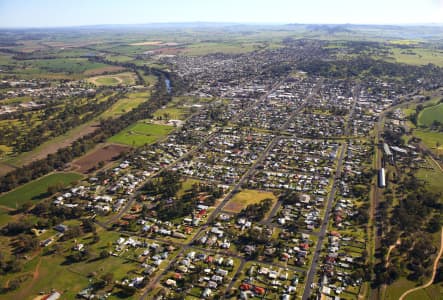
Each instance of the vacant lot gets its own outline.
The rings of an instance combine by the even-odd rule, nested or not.
[[[443,123],[443,103],[440,103],[440,104],[429,107],[426,108],[421,111],[418,117],[418,121],[419,125],[424,125],[428,127],[435,121],[438,121]]]
[[[23,185],[16,189],[1,196],[0,197],[0,205],[2,205],[13,208],[18,208],[23,204],[29,201],[34,200],[40,200],[48,196],[47,191],[48,187],[58,184],[65,186],[67,186],[83,177],[82,175],[75,173],[54,173],[38,179]]]
[[[78,159],[72,162],[72,165],[77,168],[76,171],[87,174],[91,170],[97,167],[100,162],[108,163],[116,159],[120,154],[125,152],[129,150],[129,147],[124,146],[120,145],[104,145],[95,149]]]
[[[108,139],[108,142],[123,144],[128,145],[134,147],[138,147],[146,144],[150,144],[154,143],[169,134],[174,128],[171,126],[152,124],[139,122],[130,126],[123,130],[119,133]]]
[[[135,83],[135,74],[131,72],[123,72],[125,73],[121,73],[110,75],[104,75],[92,77],[87,80],[97,86],[106,86],[127,85],[134,85]]]
[[[248,205],[258,203],[263,200],[269,198],[275,203],[277,200],[276,196],[271,192],[267,192],[255,190],[243,190],[235,195],[226,205],[224,208],[224,210],[237,213],[248,206]]]

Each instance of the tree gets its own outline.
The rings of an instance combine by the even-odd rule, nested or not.
[[[109,251],[105,250],[102,250],[100,253],[100,258],[104,259],[105,258],[109,257],[110,255]]]
[[[114,277],[113,273],[109,272],[101,276],[101,281],[102,279],[105,283],[105,285],[108,285],[112,283]]]
[[[27,235],[28,234],[20,234],[17,238],[15,244],[18,252],[28,252],[28,251],[36,249],[39,245],[39,241],[36,237]]]

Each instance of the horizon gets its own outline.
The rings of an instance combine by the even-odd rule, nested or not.
[[[285,0],[274,0],[271,4],[264,0],[246,0],[242,1],[222,0],[215,2],[200,0],[191,0],[187,1],[171,0],[166,3],[159,3],[152,1],[133,0],[129,1],[113,0],[98,0],[94,1],[78,0],[74,2],[68,1],[44,0],[0,0],[0,28],[8,29],[86,27],[91,26],[113,26],[186,23],[194,23],[274,25],[298,24],[303,25],[384,25],[404,26],[425,25],[443,25],[443,0],[393,0],[386,3],[382,0],[340,0],[332,2],[325,0],[314,0],[309,2]]]
[[[170,27],[177,26],[177,27],[191,25],[199,26],[200,24],[202,27],[209,26],[267,26],[271,27],[288,26],[311,26],[315,25],[324,26],[370,26],[377,27],[375,26],[392,27],[443,27],[443,22],[437,23],[438,22],[420,23],[382,23],[378,24],[360,23],[320,23],[322,22],[314,23],[294,23],[256,22],[227,22],[219,21],[215,22],[201,21],[186,21],[182,22],[178,21],[176,22],[161,22],[139,23],[111,23],[95,24],[73,25],[47,26],[28,26],[16,27],[0,26],[0,30],[22,30],[27,29],[31,30],[46,29],[65,29],[90,28],[109,27],[130,28],[156,26],[160,29],[162,25]]]

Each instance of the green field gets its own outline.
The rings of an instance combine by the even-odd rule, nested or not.
[[[56,184],[62,184],[63,186],[67,186],[76,181],[80,180],[83,176],[79,174],[75,173],[54,173],[38,179],[23,185],[16,189],[0,196],[0,205],[7,206],[13,208],[17,208],[28,201],[41,199],[47,196],[47,188]]]
[[[235,212],[239,212],[245,208],[249,205],[258,203],[267,198],[271,199],[274,203],[277,201],[277,197],[271,192],[267,192],[256,190],[244,190],[234,195],[235,196],[225,205],[224,210]]]
[[[150,93],[148,92],[140,92],[126,95],[125,97],[121,99],[110,108],[102,114],[101,113],[100,118],[117,117],[130,111],[138,106],[143,102],[148,101]]]
[[[167,120],[173,119],[174,120],[183,120],[185,119],[186,113],[187,110],[183,108],[176,108],[170,107],[172,108],[165,108],[157,110],[154,114],[154,117],[159,118],[163,118]]]
[[[135,74],[130,72],[123,72],[125,73],[121,73],[109,75],[104,75],[92,77],[87,80],[97,86],[107,86],[128,85],[134,85],[135,83]]]
[[[443,103],[440,103],[440,104],[432,106],[426,108],[421,111],[418,117],[418,123],[419,125],[423,125],[429,127],[434,121],[438,121],[443,123]]]
[[[200,180],[192,179],[187,178],[187,179],[183,181],[181,187],[177,193],[176,192],[176,197],[179,198],[181,198],[187,191],[191,189],[194,184],[197,184],[201,182]]]
[[[91,62],[84,58],[72,58],[67,59],[53,59],[35,60],[31,60],[30,67],[36,71],[33,72],[37,72],[45,71],[51,73],[68,73],[66,74],[75,73],[82,73],[86,71],[99,68],[105,67],[108,65],[101,63]]]
[[[204,55],[212,53],[223,53],[236,54],[250,52],[258,49],[259,43],[231,43],[225,42],[227,43],[199,43],[193,44],[189,46],[184,50],[184,54],[192,56],[197,56]]]
[[[430,191],[443,193],[443,185],[441,184],[443,181],[443,173],[439,171],[430,170],[426,169],[419,169],[417,173],[417,178],[424,180],[427,184],[427,187]]]
[[[425,130],[414,130],[413,135],[421,139],[424,144],[429,148],[433,150],[438,154],[442,153],[443,151],[443,132],[437,132]],[[439,146],[438,147],[437,149],[437,142]]]
[[[154,143],[169,134],[174,128],[171,126],[152,124],[139,122],[128,127],[112,137],[108,139],[108,142],[123,144],[135,147],[138,147],[146,144],[150,144]]]
[[[396,62],[409,64],[414,65],[425,65],[430,63],[434,64],[438,66],[443,66],[443,52],[441,51],[423,48],[416,48],[402,49],[393,47],[391,49],[394,58]]]

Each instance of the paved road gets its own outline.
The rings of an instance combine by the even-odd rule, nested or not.
[[[306,280],[305,288],[303,293],[302,300],[306,300],[310,297],[312,288],[311,287],[316,273],[318,262],[323,244],[325,238],[330,216],[332,212],[332,208],[334,201],[336,190],[337,182],[341,175],[343,161],[345,154],[347,150],[347,143],[345,140],[340,150],[340,155],[338,159],[336,171],[332,184],[332,188],[327,199],[326,210],[321,226],[317,243],[312,261]],[[354,94],[353,103],[349,115],[349,119],[352,120],[357,100],[358,93],[359,87],[355,87]],[[345,130],[345,136],[348,136],[350,131],[350,121],[348,121]]]
[[[223,200],[211,214],[208,218],[207,224],[201,227],[190,242],[182,247],[175,259],[170,262],[167,268],[153,279],[151,281],[146,290],[140,299],[146,299],[148,294],[158,283],[163,276],[167,273],[169,266],[173,265],[176,261],[185,251],[189,249],[198,237],[208,226],[208,224],[212,222],[226,204],[233,196],[237,192],[241,189],[241,187],[250,175],[255,168],[266,156],[269,151],[273,146],[277,138],[274,138],[268,145],[266,149],[252,165],[248,171],[243,175],[239,181],[228,193]],[[284,78],[273,85],[269,91],[265,94],[261,96],[259,100],[264,100],[270,94],[276,90],[286,78]],[[204,145],[209,138],[215,134],[215,132],[207,137],[197,148],[193,150],[193,153],[200,149],[201,146]],[[244,113],[248,112],[254,108],[252,104],[251,107],[243,112]],[[241,117],[242,114],[233,118],[234,121]],[[180,161],[185,158],[180,158],[174,165]],[[185,156],[187,157],[191,154],[189,153]],[[208,251],[207,248],[203,250]],[[169,168],[172,166],[168,166]],[[217,253],[221,253],[220,251]]]

